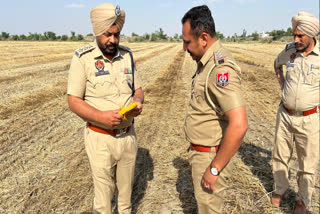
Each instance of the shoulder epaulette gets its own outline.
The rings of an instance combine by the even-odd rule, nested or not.
[[[220,49],[214,53],[215,55],[215,64],[218,65],[223,64],[225,61],[225,57],[226,59],[227,55],[224,51],[223,49]]]
[[[130,48],[125,46],[119,45],[118,47],[123,50],[130,52],[132,52]]]
[[[91,45],[87,45],[87,46],[80,48],[79,49],[75,51],[75,55],[80,58],[82,55],[94,49],[95,47]]]
[[[288,51],[290,49],[295,48],[295,43],[289,43],[291,44],[287,44],[285,50],[286,51]]]

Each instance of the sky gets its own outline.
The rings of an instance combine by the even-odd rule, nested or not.
[[[260,33],[275,30],[286,29],[291,26],[291,18],[300,11],[309,12],[319,18],[319,0],[170,0],[115,0],[109,1],[93,0],[1,0],[0,17],[0,32],[7,32],[11,35],[16,34],[42,33],[46,31],[51,31],[59,35],[65,34],[70,35],[72,30],[77,34],[86,35],[93,32],[91,27],[90,14],[91,8],[98,5],[106,2],[110,2],[125,10],[126,14],[126,21],[121,33],[128,36],[133,32],[139,35],[155,32],[161,27],[166,35],[171,36],[175,34],[181,35],[182,26],[181,19],[186,12],[193,7],[205,4],[209,7],[213,16],[217,30],[226,36],[241,35],[244,28],[248,35],[256,31]]]

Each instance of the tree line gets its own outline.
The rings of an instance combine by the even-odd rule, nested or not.
[[[4,40],[25,41],[69,41],[67,40],[74,41],[80,41],[84,40],[84,36],[80,34],[77,34],[73,31],[71,31],[71,36],[65,35],[58,35],[55,33],[51,31],[47,31],[42,34],[40,33],[30,33],[30,31],[28,35],[23,34],[17,35],[18,34],[10,35],[9,33],[1,31],[0,40]],[[87,36],[93,36],[93,34],[87,34]]]
[[[11,35],[6,32],[2,32],[0,36],[0,40],[12,40],[19,41],[17,40],[40,41],[81,41],[85,39],[84,35],[78,34],[71,30],[71,36],[65,35],[58,35],[51,31],[47,31],[42,34],[38,33],[29,33],[29,35],[19,34],[21,35]],[[263,34],[268,36],[264,38],[256,31],[249,35],[248,35],[246,30],[244,28],[241,35],[234,34],[233,36],[228,36],[227,38],[224,34],[220,32],[216,32],[217,37],[222,40],[238,42],[236,41],[246,41],[251,40],[256,41],[266,39],[264,40],[275,41],[280,40],[284,37],[291,37],[293,32],[291,26],[286,30],[274,30]],[[152,33],[146,33],[143,35],[139,35],[133,32],[128,38],[128,42],[142,42],[149,41],[154,42],[159,41],[182,42],[182,35],[175,34],[171,37],[164,33],[164,29],[160,28]],[[85,35],[88,37],[93,37],[92,33]]]

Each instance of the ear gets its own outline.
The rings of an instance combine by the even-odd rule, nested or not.
[[[207,33],[203,32],[203,34],[202,32],[199,38],[200,38],[200,44],[204,47],[206,47],[208,43],[209,35]]]

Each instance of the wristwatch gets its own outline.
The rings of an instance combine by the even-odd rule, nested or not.
[[[217,168],[213,167],[211,167],[210,170],[211,174],[215,176],[218,176],[220,173]]]

